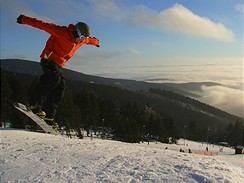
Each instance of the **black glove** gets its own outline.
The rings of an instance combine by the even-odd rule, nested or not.
[[[100,45],[96,45],[96,47],[100,47]],[[93,37],[93,38],[99,40],[95,37]]]
[[[17,23],[22,24],[22,19],[23,15],[20,15],[17,19]]]

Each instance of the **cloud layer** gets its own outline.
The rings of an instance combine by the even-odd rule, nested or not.
[[[203,96],[199,99],[202,101],[206,103],[208,103],[216,107],[229,112],[240,116],[244,118],[244,110],[243,108],[244,104],[243,91],[223,86],[213,86],[209,87],[205,86],[202,86],[202,91],[204,91],[200,94]]]
[[[115,78],[122,78],[129,79],[133,78],[137,80],[150,80],[150,82],[167,83],[177,83],[200,82],[207,82],[218,83],[221,85],[207,86],[203,85],[200,91],[189,91],[201,96],[198,100],[223,110],[242,117],[244,118],[244,113],[243,109],[244,105],[244,99],[243,76],[243,68],[242,59],[240,58],[237,59],[233,58],[231,63],[224,63],[224,61],[213,64],[191,65],[157,65],[149,66],[151,65],[137,66],[127,66],[115,67],[111,64],[105,64],[99,66],[100,70],[99,71],[95,68],[98,64],[92,66],[93,71],[91,71],[93,75],[98,75],[106,77]]]

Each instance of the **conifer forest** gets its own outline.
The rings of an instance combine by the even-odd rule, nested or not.
[[[214,113],[219,113],[219,110],[205,104],[199,104],[196,100],[171,92],[158,89],[151,89],[148,91],[131,91],[117,87],[73,80],[66,80],[66,91],[63,99],[60,105],[55,119],[59,126],[67,130],[74,130],[81,139],[83,135],[90,135],[90,131],[100,134],[102,138],[108,138],[133,143],[137,142],[155,140],[168,143],[176,143],[178,138],[184,138],[197,141],[206,141],[216,143],[225,141],[234,146],[243,143],[243,122],[241,118],[230,120],[224,120],[216,118],[200,113],[199,110],[182,107],[190,103],[198,103],[194,106],[200,105],[201,109],[208,108]],[[9,122],[13,128],[30,128],[35,130],[35,125],[22,114],[13,108],[13,102],[19,102],[26,104],[28,97],[38,80],[38,76],[9,72],[1,70],[1,122],[5,125]],[[81,129],[84,129],[87,133],[81,135]],[[221,112],[223,116],[226,113]]]

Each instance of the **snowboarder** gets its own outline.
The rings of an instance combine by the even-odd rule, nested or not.
[[[39,82],[30,96],[27,104],[29,109],[44,120],[50,125],[55,125],[54,119],[58,105],[59,105],[64,94],[65,86],[65,80],[63,75],[61,71],[65,64],[83,44],[87,44],[92,45],[99,47],[99,40],[94,37],[90,37],[90,29],[88,25],[83,22],[79,22],[76,24],[70,24],[67,26],[60,26],[52,23],[48,23],[41,20],[23,15],[20,15],[17,19],[17,23],[21,24],[25,24],[44,31],[51,35],[47,41],[45,47],[40,56],[41,60],[40,62],[43,73],[40,77]]]

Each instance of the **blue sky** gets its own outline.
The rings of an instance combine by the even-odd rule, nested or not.
[[[46,33],[26,26],[16,24],[16,18],[21,14],[38,18],[48,22],[64,25],[78,21],[84,21],[88,23],[92,30],[92,35],[100,39],[101,49],[84,46],[80,50],[72,62],[81,62],[83,65],[92,60],[102,66],[111,65],[133,65],[176,64],[185,62],[174,58],[181,58],[188,59],[188,63],[199,63],[203,59],[215,58],[215,59],[243,57],[243,0],[196,0],[192,1],[186,0],[156,0],[152,1],[146,0],[82,0],[55,0],[51,1],[45,0],[1,0],[1,58],[14,58],[18,57],[38,61],[46,40],[50,36]]]
[[[167,78],[169,82],[212,81],[217,82],[238,90],[237,97],[243,98],[243,63],[244,41],[243,37],[244,7],[243,0],[128,0],[16,0],[1,0],[1,59],[10,58],[20,58],[39,62],[39,56],[49,35],[44,32],[25,25],[16,24],[16,18],[22,14],[58,24],[65,25],[79,21],[88,22],[92,31],[92,35],[100,40],[100,48],[89,46],[82,46],[71,60],[66,64],[66,68],[89,74],[116,78],[137,79],[141,80],[157,78]],[[238,107],[243,106],[243,99]],[[222,91],[217,88],[210,88],[214,90]],[[205,101],[211,101],[209,97]],[[206,95],[210,95],[209,91]]]

